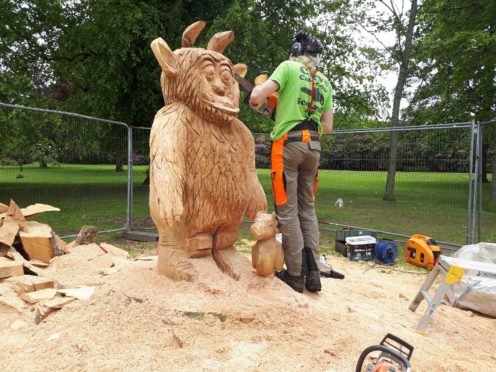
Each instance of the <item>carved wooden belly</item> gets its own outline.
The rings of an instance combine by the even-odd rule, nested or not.
[[[230,224],[241,219],[246,206],[247,194],[246,188],[248,161],[248,155],[237,135],[232,133],[227,127],[219,127],[209,128],[208,123],[206,127],[192,132],[189,149],[186,156],[187,170],[184,199],[188,204],[186,210],[187,218],[196,222],[197,227],[208,226],[216,226],[224,224]]]

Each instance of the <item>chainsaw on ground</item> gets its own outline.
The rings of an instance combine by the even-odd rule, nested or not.
[[[345,275],[334,270],[327,260],[326,256],[324,255],[323,255],[319,257],[318,267],[320,272],[321,277],[331,278],[336,279],[344,279]]]
[[[255,86],[259,85],[268,80],[268,73],[264,71],[259,75],[255,78],[254,85],[247,80],[237,74],[234,74],[235,79],[238,83],[240,88],[247,93],[244,101],[249,104],[251,108],[260,113],[274,120],[276,111],[278,97],[278,93],[273,93],[257,107],[252,106],[249,102],[250,96],[252,91]]]
[[[360,372],[364,371],[369,372],[410,372],[411,370],[410,359],[414,349],[414,347],[398,337],[388,333],[383,339],[379,345],[373,345],[366,348],[361,354],[356,366],[356,372]]]

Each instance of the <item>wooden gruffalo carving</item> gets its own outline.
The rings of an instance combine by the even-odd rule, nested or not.
[[[233,245],[239,236],[239,225],[245,213],[251,220],[255,218],[257,212],[267,210],[266,196],[256,176],[254,144],[253,136],[247,128],[237,117],[239,110],[239,87],[233,76],[234,72],[244,77],[247,67],[242,64],[232,65],[231,61],[222,54],[225,48],[235,37],[232,31],[215,34],[208,43],[207,49],[192,47],[197,37],[206,24],[201,20],[188,27],[183,33],[182,48],[172,51],[164,40],[160,38],[154,40],[150,46],[162,69],[161,82],[165,105],[155,116],[150,137],[150,196],[149,200],[151,216],[159,232],[157,272],[173,279],[192,281],[197,279],[198,273],[191,258],[210,256],[222,271],[238,280],[239,275],[232,263],[236,251]]]

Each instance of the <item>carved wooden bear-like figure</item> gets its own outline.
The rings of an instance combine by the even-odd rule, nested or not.
[[[278,231],[277,228],[277,221],[275,212],[271,214],[269,214],[262,212],[258,212],[254,222],[251,226],[250,229],[253,236],[257,241],[252,248],[252,265],[259,276],[265,277],[277,271],[283,270],[284,260],[284,254],[281,243],[275,238]]]
[[[254,140],[249,130],[237,117],[239,110],[239,87],[234,78],[233,73],[245,76],[247,68],[242,64],[234,65],[222,54],[225,48],[234,38],[232,31],[215,34],[210,40],[206,49],[192,47],[197,37],[206,25],[202,20],[188,27],[183,33],[182,48],[172,51],[164,40],[160,38],[154,40],[150,46],[162,69],[161,82],[165,105],[155,116],[150,137],[150,196],[149,200],[151,216],[159,232],[157,271],[175,280],[195,281],[198,273],[191,258],[211,256],[221,270],[236,279],[240,278],[232,264],[236,251],[233,245],[239,236],[239,226],[244,214],[253,220],[256,213],[267,209],[266,196],[257,178],[255,164]]]

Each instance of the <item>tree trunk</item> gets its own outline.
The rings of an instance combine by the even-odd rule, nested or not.
[[[398,126],[399,122],[400,105],[407,76],[410,57],[412,46],[413,33],[416,20],[417,4],[417,0],[412,0],[408,24],[407,28],[402,56],[401,55],[400,67],[397,84],[395,88],[391,121],[391,126],[393,127]],[[388,162],[388,172],[384,200],[393,201],[395,198],[394,194],[395,178],[397,162],[398,132],[391,132],[390,151]]]
[[[118,172],[122,172],[123,170],[123,164],[122,159],[118,156],[116,160],[116,166],[115,171]]]

